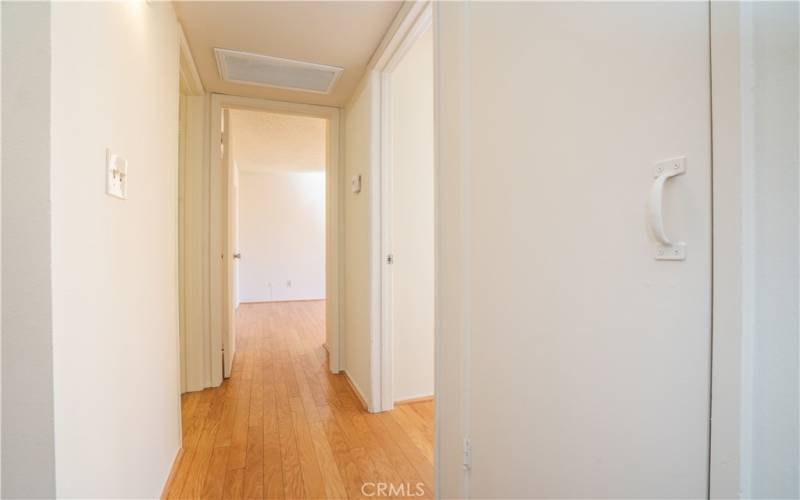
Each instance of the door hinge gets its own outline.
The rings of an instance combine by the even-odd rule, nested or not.
[[[386,257],[386,263],[389,264],[393,264],[394,260],[393,254],[388,254]]]
[[[471,470],[472,462],[472,456],[471,443],[469,438],[465,438],[463,446],[463,456],[462,465],[464,469],[468,471]]]

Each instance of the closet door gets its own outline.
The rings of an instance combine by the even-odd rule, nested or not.
[[[542,3],[478,3],[470,4],[463,19],[464,95],[464,228],[468,337],[467,433],[473,450],[468,493],[473,498],[526,497],[568,498],[635,497],[698,498],[707,496],[711,303],[711,192],[708,4],[692,2]]]

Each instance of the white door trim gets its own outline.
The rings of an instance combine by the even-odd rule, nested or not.
[[[180,63],[180,100],[181,104],[179,170],[179,222],[178,275],[181,387],[181,392],[199,391],[211,385],[209,345],[210,341],[209,323],[208,228],[208,188],[207,181],[208,97],[204,90],[183,30],[179,27]]]
[[[380,133],[379,200],[372,207],[380,213],[373,215],[374,220],[380,220],[379,242],[380,268],[380,286],[372,292],[379,296],[372,302],[378,306],[373,312],[374,317],[380,318],[379,322],[378,349],[373,351],[372,386],[379,388],[378,405],[375,411],[387,411],[394,408],[394,401],[392,384],[393,362],[391,316],[392,318],[392,276],[387,259],[392,250],[391,232],[392,149],[391,112],[391,80],[392,72],[417,40],[421,37],[432,24],[432,4],[428,2],[417,2],[408,4],[395,21],[394,31],[382,42],[383,51],[372,60],[373,69],[378,72],[380,83],[379,123]]]
[[[227,178],[223,176],[219,151],[221,136],[221,118],[223,109],[246,109],[296,115],[312,116],[327,120],[326,209],[326,336],[331,372],[338,373],[341,368],[341,339],[340,330],[342,286],[341,271],[343,264],[342,240],[340,234],[343,225],[341,208],[342,188],[340,169],[341,161],[340,110],[334,107],[294,103],[212,93],[210,116],[210,207],[211,257],[210,261],[211,279],[211,352],[221,353],[224,330],[225,305],[222,291],[225,286],[223,260],[227,237],[223,231],[226,214],[223,195],[227,187]],[[219,385],[223,380],[222,363],[212,363],[211,370],[212,385]]]

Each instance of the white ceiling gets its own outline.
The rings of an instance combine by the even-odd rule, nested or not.
[[[241,172],[272,172],[279,171],[300,172],[323,171],[325,167],[326,139],[326,120],[319,118],[271,113],[261,111],[229,110],[233,147],[233,158]]]
[[[316,2],[294,1],[230,2],[226,1],[190,2],[174,1],[174,6],[189,43],[200,75],[206,90],[211,92],[307,103],[343,106],[354,90],[364,73],[367,64],[402,4],[395,1]],[[345,68],[344,72],[329,95],[230,83],[220,80],[213,51],[215,47],[230,49]]]

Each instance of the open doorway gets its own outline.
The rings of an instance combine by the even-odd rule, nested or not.
[[[211,261],[211,329],[212,352],[223,352],[218,380],[230,375],[236,353],[236,311],[240,302],[267,302],[306,299],[325,299],[322,309],[323,337],[320,346],[326,349],[326,363],[332,373],[340,371],[339,350],[340,257],[338,232],[340,224],[339,201],[339,110],[331,107],[290,103],[215,94],[211,98],[210,254],[222,257]],[[241,227],[242,193],[246,190],[248,200],[259,197],[250,194],[251,185],[243,186],[243,177],[261,180],[262,187],[282,185],[283,207],[273,206],[271,212]],[[287,217],[286,206],[309,205],[308,192],[319,193],[312,205],[322,210],[322,220],[317,212],[316,226]],[[264,196],[269,197],[269,203],[277,203],[277,198],[263,191],[259,200],[246,202],[256,211],[265,208]],[[291,248],[286,246],[299,238],[308,240]],[[307,260],[315,253],[316,264],[310,265]],[[263,180],[271,176],[275,182],[265,184]],[[259,225],[270,219],[269,228]],[[248,254],[244,241],[253,250]],[[294,188],[296,196],[286,194]],[[320,236],[324,247],[319,252]]]
[[[434,81],[433,40],[430,8],[425,8],[385,65],[381,73],[381,124],[383,131],[381,142],[381,251],[383,259],[381,278],[381,331],[382,349],[380,361],[381,410],[389,410],[398,405],[431,402],[434,396],[435,296],[435,264],[434,132]]]
[[[222,116],[222,166],[227,182],[227,196],[223,203],[227,209],[226,227],[222,230],[227,239],[225,312],[226,334],[223,340],[225,377],[230,377],[239,325],[261,321],[278,310],[303,308],[309,314],[318,315],[320,323],[324,323],[325,280],[326,120],[317,117],[243,109],[225,109]],[[320,349],[325,343],[323,327],[317,343]],[[289,302],[316,302],[316,304],[288,305]]]

